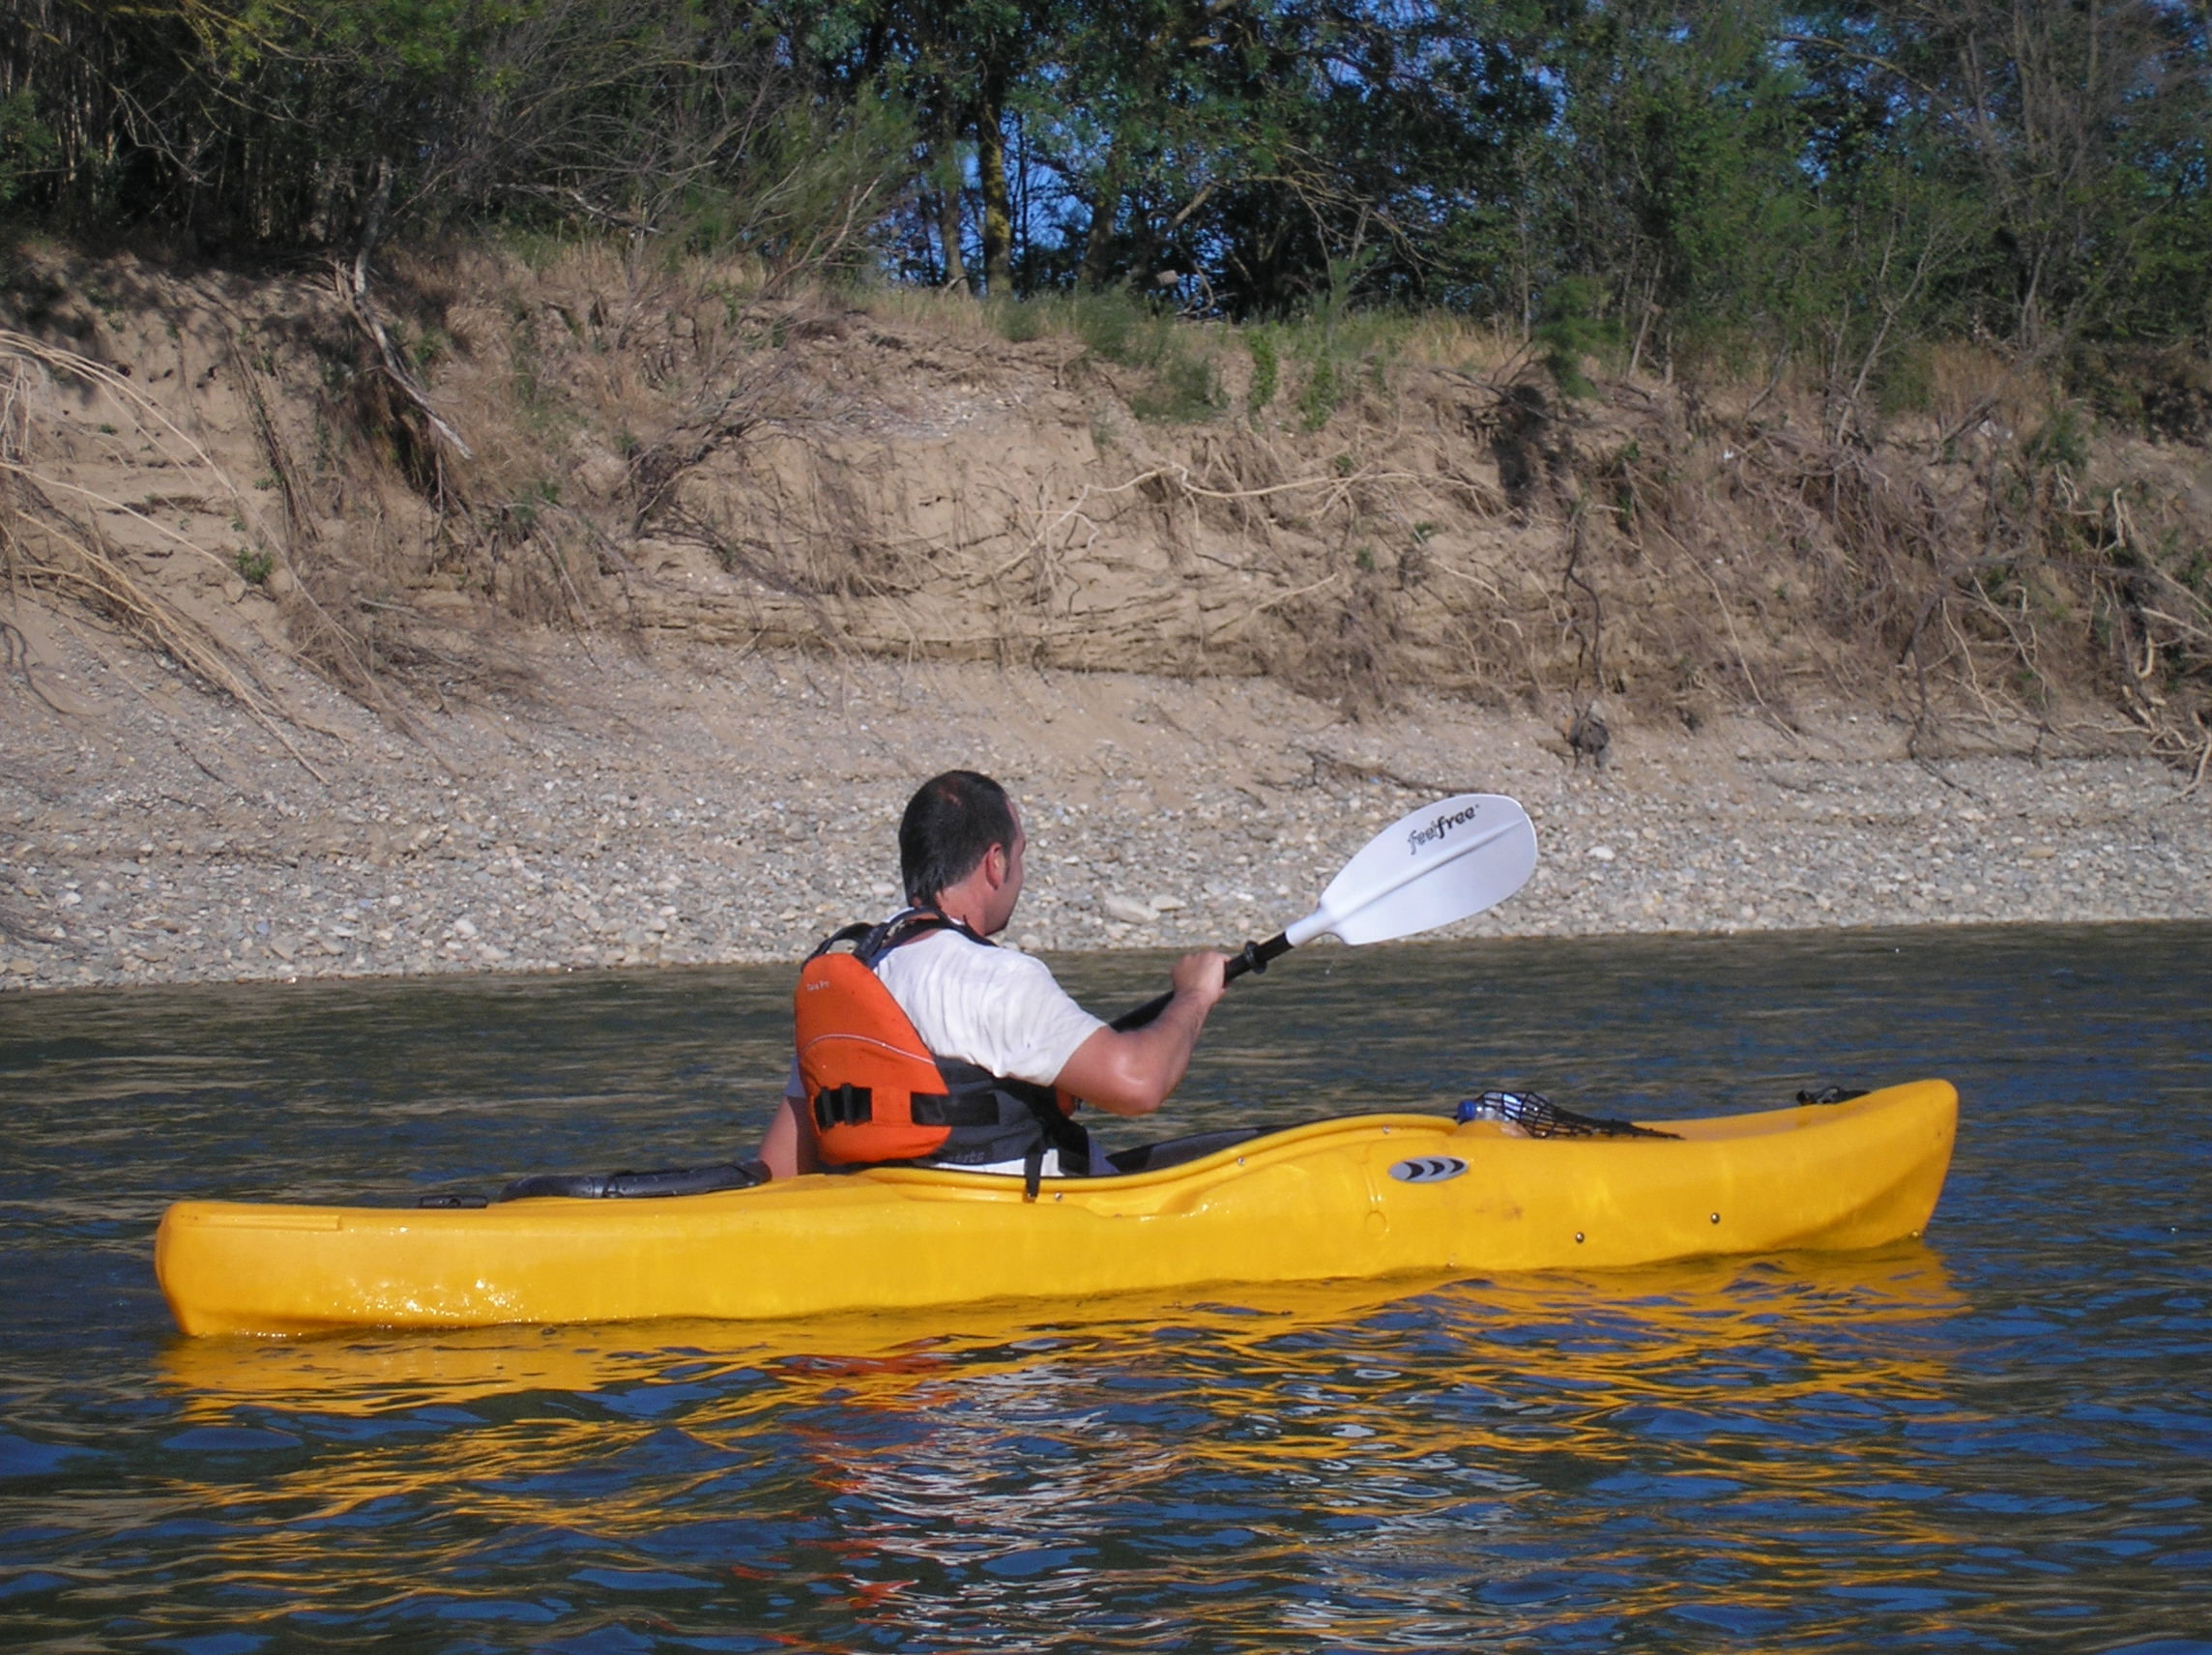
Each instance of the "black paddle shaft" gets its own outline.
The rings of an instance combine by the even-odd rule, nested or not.
[[[1242,949],[1229,959],[1224,972],[1225,981],[1232,981],[1247,973],[1263,973],[1270,962],[1290,950],[1293,945],[1285,934],[1279,933],[1265,943],[1247,943]],[[1167,1008],[1174,997],[1172,990],[1114,1019],[1109,1026],[1117,1031],[1127,1031],[1150,1025]]]

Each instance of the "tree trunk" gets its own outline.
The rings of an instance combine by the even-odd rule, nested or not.
[[[1004,93],[1004,77],[995,72],[986,77],[976,114],[978,175],[983,203],[982,243],[985,291],[993,298],[1011,296],[1010,262],[1011,222],[1003,128]]]
[[[942,256],[942,286],[948,291],[965,290],[971,285],[965,267],[962,242],[963,228],[959,188],[956,183],[941,188],[936,193],[937,225]]]
[[[366,298],[370,262],[380,238],[392,192],[391,165],[388,158],[379,156],[375,165],[375,181],[370,199],[365,209],[352,274],[353,292],[357,299]]]
[[[1107,256],[1120,201],[1121,148],[1118,142],[1110,151],[1093,205],[1078,273],[1078,288],[1090,291],[1101,290],[1105,284]]]
[[[936,218],[942,256],[942,286],[948,291],[961,290],[971,285],[964,262],[960,174],[956,152],[950,142],[946,142],[933,154],[939,183],[935,194]]]

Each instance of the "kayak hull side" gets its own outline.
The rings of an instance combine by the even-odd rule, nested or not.
[[[166,1212],[156,1239],[157,1271],[178,1325],[189,1334],[280,1334],[358,1326],[444,1327],[686,1318],[756,1320],[1029,1297],[1073,1298],[1135,1291],[1433,1273],[1633,1265],[1712,1254],[1874,1247],[1924,1230],[1942,1186],[1956,1132],[1957,1096],[1948,1083],[1927,1080],[1833,1105],[1662,1124],[1677,1139],[1520,1139],[1492,1124],[1416,1116],[1358,1116],[1271,1134],[1178,1168],[1108,1180],[1047,1179],[1033,1204],[1016,1179],[907,1168],[798,1178],[750,1189],[650,1201],[528,1200],[470,1210],[315,1207],[188,1201]]]

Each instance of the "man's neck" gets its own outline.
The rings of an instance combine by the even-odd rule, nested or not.
[[[956,921],[979,937],[987,935],[983,926],[980,905],[971,900],[963,900],[960,892],[948,891],[941,894],[935,902],[922,905],[934,908],[948,918]]]

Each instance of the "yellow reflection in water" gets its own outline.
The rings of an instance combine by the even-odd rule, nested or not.
[[[1321,1638],[1465,1634],[1466,1597],[1375,1583],[1505,1579],[1536,1565],[1471,1555],[1482,1540],[1526,1533],[1545,1501],[1614,1473],[1698,1477],[1696,1498],[1729,1483],[1770,1500],[1819,1502],[1839,1480],[1886,1473],[1791,1440],[1798,1413],[1941,1398],[1940,1342],[1909,1331],[1960,1308],[1937,1259],[1916,1244],[1883,1251],[1470,1282],[1319,1285],[1238,1294],[1234,1304],[1152,1298],[1017,1305],[787,1324],[673,1323],[268,1341],[179,1340],[166,1353],[167,1377],[205,1424],[269,1408],[335,1422],[422,1419],[425,1409],[469,1408],[465,1423],[330,1444],[255,1494],[286,1522],[227,1536],[229,1577],[268,1585],[309,1569],[314,1530],[372,1508],[436,1511],[463,1532],[565,1531],[617,1544],[728,1509],[733,1465],[746,1466],[745,1509],[830,1520],[835,1538],[796,1543],[772,1567],[781,1578],[838,1582],[841,1613],[907,1633],[1032,1622],[1110,1597],[1135,1604],[1231,1556],[1237,1578],[1343,1584],[1273,1604],[1249,1631]],[[1819,1562],[1785,1522],[1771,1544],[1737,1551],[1733,1579],[1695,1587],[1697,1602],[1769,1609],[1819,1583]],[[1914,1503],[1884,1510],[1884,1540],[1948,1546]],[[1688,1588],[1639,1568],[1636,1609],[1660,1609]],[[1208,1490],[1266,1516],[1216,1520],[1185,1516]],[[1146,1544],[1153,1528],[1227,1533],[1179,1554]],[[712,1571],[720,1582],[762,1577],[761,1558],[728,1554]],[[237,1499],[236,1486],[178,1489],[180,1506]],[[1542,1519],[1555,1555],[1602,1495],[1567,1524]],[[1269,1592],[1227,1597],[1224,1613],[1250,1617]]]
[[[999,1351],[980,1371],[1023,1365],[1019,1341],[1049,1338],[1038,1350],[1062,1360],[1078,1349],[1106,1353],[1164,1327],[1210,1333],[1222,1350],[1248,1350],[1300,1331],[1347,1328],[1393,1305],[1418,1298],[1469,1328],[1569,1325],[1598,1315],[1617,1336],[1606,1348],[1558,1358],[1583,1382],[1599,1374],[1631,1392],[1664,1362],[1665,1348],[1708,1357],[1731,1346],[1764,1347],[1789,1334],[1836,1326],[1896,1324],[1953,1314],[1960,1303],[1936,1256],[1917,1243],[1864,1254],[1804,1255],[1765,1263],[1720,1259],[1617,1271],[1531,1273],[1484,1281],[1405,1279],[1207,1290],[1208,1296],[1136,1294],[1093,1299],[1072,1309],[1063,1301],[1024,1301],[781,1322],[668,1321],[307,1337],[174,1339],[162,1353],[162,1375],[199,1413],[247,1404],[360,1415],[531,1391],[592,1392],[649,1383],[675,1369],[691,1384],[739,1369],[771,1365],[795,1386],[812,1375],[854,1393],[859,1406],[883,1406],[901,1386],[942,1376],[949,1363],[973,1379],[981,1353]],[[1542,1367],[1558,1353],[1551,1340],[1523,1347],[1520,1359]]]

